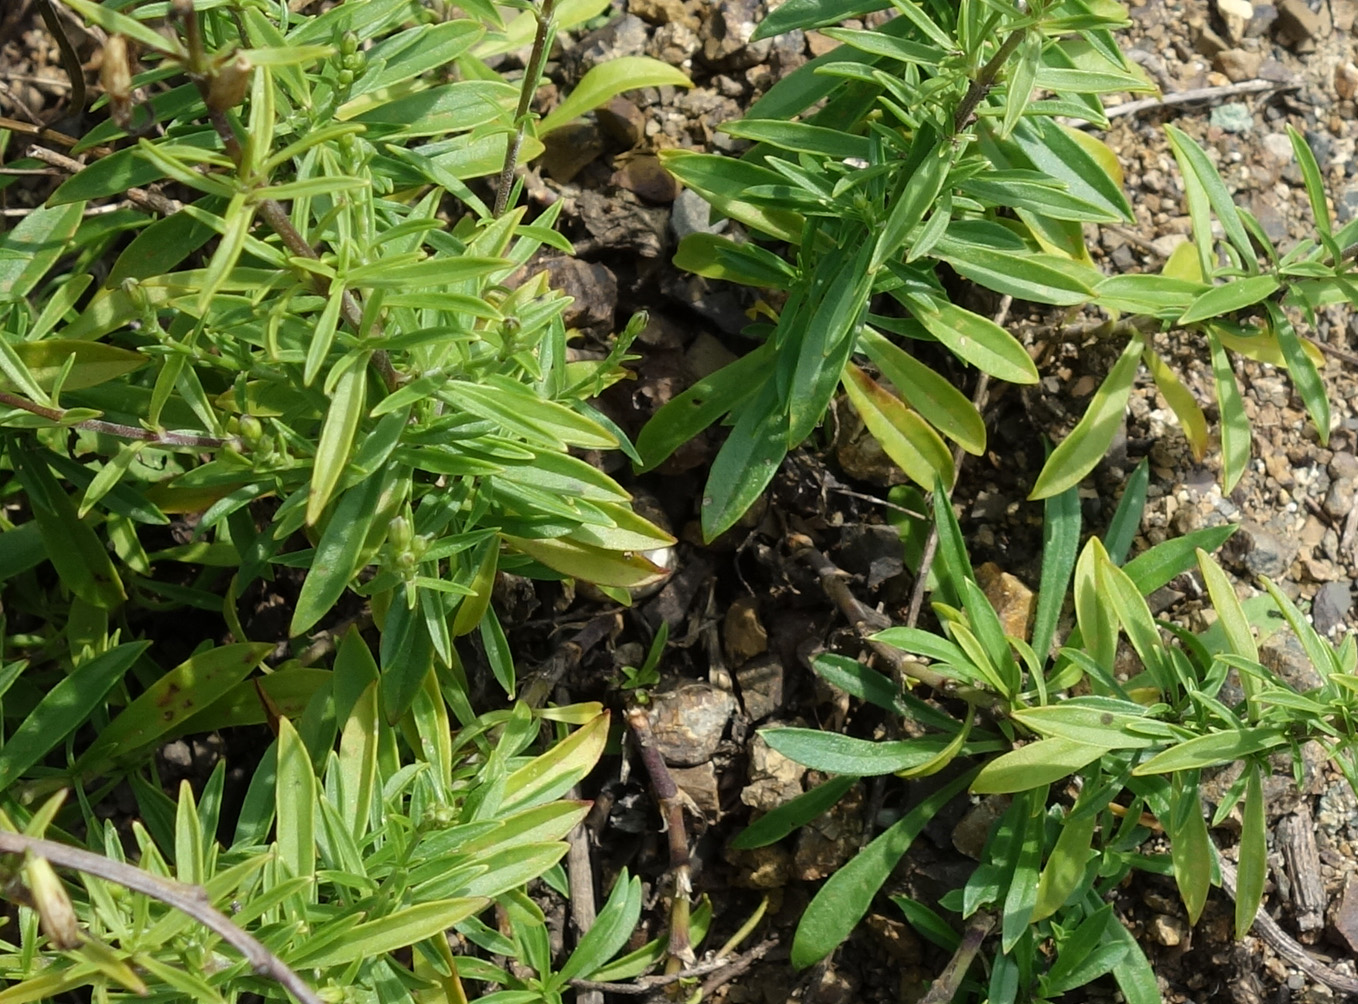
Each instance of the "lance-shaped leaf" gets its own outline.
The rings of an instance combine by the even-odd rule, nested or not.
[[[867,427],[889,457],[915,482],[924,486],[932,486],[937,477],[948,485],[952,484],[955,474],[950,452],[936,431],[917,414],[853,365],[845,366],[843,385],[849,399]]]
[[[1079,483],[1103,458],[1123,418],[1129,396],[1139,365],[1144,342],[1140,334],[1132,338],[1092,399],[1084,415],[1074,429],[1057,447],[1048,459],[1030,495],[1032,499],[1046,498]]]

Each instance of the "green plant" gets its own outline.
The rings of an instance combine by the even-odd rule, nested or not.
[[[789,254],[703,232],[684,238],[675,261],[698,274],[778,291],[784,299],[774,321],[748,327],[759,346],[664,406],[638,437],[644,467],[653,467],[700,430],[724,418],[733,428],[712,467],[702,501],[702,528],[709,539],[732,525],[768,484],[785,453],[812,434],[839,386],[890,457],[919,485],[955,478],[946,438],[970,454],[984,451],[985,428],[973,404],[907,347],[934,341],[962,362],[1004,381],[1032,384],[1039,377],[1026,348],[998,324],[956,303],[944,285],[943,266],[985,288],[1035,303],[1104,310],[1108,337],[1125,339],[1124,348],[1078,425],[1053,453],[1032,491],[1036,499],[1058,494],[1087,475],[1106,452],[1143,362],[1177,416],[1196,457],[1207,449],[1207,425],[1200,405],[1153,346],[1153,332],[1173,326],[1197,331],[1211,356],[1222,423],[1224,485],[1232,488],[1249,458],[1250,433],[1228,355],[1232,351],[1288,369],[1324,441],[1330,427],[1317,350],[1297,333],[1292,316],[1356,298],[1349,271],[1358,223],[1334,230],[1314,158],[1295,131],[1293,143],[1316,219],[1317,237],[1281,255],[1249,212],[1235,206],[1207,154],[1186,133],[1168,130],[1185,188],[1195,240],[1158,275],[1104,275],[1092,266],[1082,228],[1132,219],[1115,156],[1099,140],[1056,121],[1061,116],[1106,125],[1098,94],[1153,89],[1117,47],[1112,31],[1128,22],[1123,6],[1110,0],[960,0],[810,0],[782,5],[760,24],[756,37],[815,27],[844,44],[791,73],[724,130],[755,144],[741,160],[677,150],[664,154],[665,166],[719,210],[760,237],[786,243]],[[890,8],[898,15],[872,30],[827,28],[845,17]],[[852,360],[868,361],[895,394]]]
[[[535,713],[523,705],[475,718],[452,730],[443,693],[457,681],[431,671],[395,729],[383,727],[378,668],[357,631],[342,640],[328,687],[331,700],[293,723],[279,718],[277,741],[267,749],[235,820],[222,816],[226,764],[220,761],[197,798],[186,781],[173,799],[146,780],[133,781],[142,819],[132,824],[140,872],[186,884],[180,900],[150,895],[137,884],[120,890],[118,873],[99,872],[68,891],[78,926],[70,943],[44,946],[51,897],[31,896],[10,943],[0,944],[0,969],[12,995],[47,998],[87,984],[101,995],[120,988],[143,994],[152,985],[164,999],[233,1000],[245,992],[285,999],[198,922],[199,904],[216,904],[236,926],[253,930],[266,949],[330,999],[428,1000],[467,1000],[459,980],[487,978],[474,958],[453,958],[444,932],[452,927],[498,954],[516,954],[477,917],[492,903],[531,906],[520,887],[544,873],[560,888],[565,834],[584,816],[589,804],[560,798],[591,769],[606,744],[609,717],[592,704]],[[60,830],[64,843],[83,828],[89,845],[115,864],[127,861],[122,839],[112,821],[98,818],[94,794],[76,788],[78,804],[60,812],[60,796],[34,811],[15,806],[13,816],[32,837]],[[153,703],[133,703],[108,726],[119,735],[155,715]],[[576,968],[587,976],[621,947],[609,939]],[[7,888],[34,887],[32,878],[9,873]],[[403,964],[390,954],[413,944],[417,951]],[[225,847],[216,838],[221,829],[235,835]],[[536,756],[531,748],[542,739],[553,740]]]
[[[142,817],[132,831],[142,872],[202,885],[277,956],[346,999],[464,999],[441,932],[456,923],[474,943],[495,934],[475,919],[488,902],[527,904],[522,885],[552,870],[581,806],[557,800],[597,759],[608,723],[594,708],[476,713],[455,640],[478,631],[493,676],[512,698],[517,672],[489,597],[498,570],[628,587],[660,573],[643,555],[673,538],[634,513],[626,490],[570,450],[633,448],[587,400],[622,375],[637,317],[601,361],[569,361],[564,297],[526,267],[544,247],[570,253],[551,209],[529,219],[514,168],[541,151],[540,136],[630,87],[688,82],[673,68],[642,58],[598,66],[541,122],[530,111],[554,30],[598,15],[604,0],[458,5],[469,16],[446,20],[414,0],[343,4],[306,16],[248,3],[105,4],[76,0],[69,6],[109,34],[103,76],[108,119],[79,139],[70,157],[38,147],[15,165],[59,164],[71,177],[0,240],[0,687],[6,740],[0,751],[0,810],[33,840],[48,833],[124,863],[122,838],[96,811],[116,783],[130,782]],[[183,915],[101,877],[71,895],[82,934],[60,922],[61,887],[33,861],[7,872],[8,890],[28,905],[0,966],[31,1000],[85,984],[206,1000],[278,994]],[[221,764],[203,791],[164,795],[153,756],[163,742],[233,726],[268,727],[278,738],[254,773],[239,821],[224,818]],[[271,633],[250,622],[248,599],[263,590],[289,607],[290,624]],[[484,59],[532,44],[523,78],[506,83]],[[615,953],[611,939],[574,964],[586,976]],[[530,759],[544,722],[563,730]],[[418,943],[412,968],[389,954]],[[86,211],[113,198],[126,203],[111,213]],[[219,825],[237,834],[227,848],[215,843]]]
[[[1336,649],[1319,637],[1292,601],[1265,579],[1267,594],[1241,604],[1226,575],[1207,554],[1229,537],[1232,527],[1213,527],[1162,543],[1123,564],[1145,497],[1143,480],[1126,493],[1105,542],[1093,537],[1077,555],[1081,520],[1074,488],[1048,499],[1041,587],[1031,642],[1005,635],[1000,619],[974,579],[959,529],[940,483],[934,492],[941,564],[935,606],[943,634],[905,627],[883,630],[873,640],[928,658],[937,693],[928,701],[856,660],[826,653],[815,660],[816,673],[856,697],[914,722],[923,735],[880,743],[793,727],[763,730],[769,745],[802,764],[839,776],[764,816],[736,839],[736,847],[756,847],[779,839],[833,805],[860,777],[888,774],[917,779],[948,770],[948,783],[940,785],[825,883],[801,918],[791,957],[801,967],[822,959],[850,933],[924,824],[961,790],[1015,796],[993,830],[971,879],[940,904],[968,920],[989,913],[999,925],[999,950],[990,955],[989,1001],[1048,1001],[1111,971],[1129,1001],[1159,1001],[1159,993],[1145,957],[1105,900],[1133,868],[1174,874],[1191,923],[1197,921],[1219,866],[1200,801],[1200,772],[1239,761],[1244,769],[1215,810],[1214,824],[1240,806],[1243,827],[1239,845],[1236,932],[1243,936],[1258,910],[1267,870],[1261,778],[1269,773],[1268,755],[1289,751],[1299,770],[1302,745],[1318,741],[1352,785],[1358,785],[1358,694],[1352,684],[1358,646],[1351,635]],[[1143,596],[1196,567],[1218,617],[1216,626],[1199,636],[1152,618]],[[1254,629],[1267,634],[1281,627],[1295,632],[1325,684],[1301,694],[1260,663]],[[906,917],[926,935],[954,950],[960,941],[950,925],[921,904],[901,901]],[[1159,821],[1172,846],[1169,855],[1145,854],[1145,813]],[[1062,605],[1072,599],[1076,622],[1060,649],[1050,655]],[[1123,638],[1135,655],[1135,667],[1122,675],[1112,670]],[[1233,700],[1222,693],[1232,673],[1243,697]]]

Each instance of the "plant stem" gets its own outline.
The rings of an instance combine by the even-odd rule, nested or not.
[[[682,805],[678,788],[663,759],[652,731],[646,709],[633,704],[626,710],[626,718],[659,806],[667,832],[670,870],[674,883],[668,951],[672,965],[676,962],[691,966],[695,960],[690,933],[689,898],[692,892],[691,875],[691,862]]]
[[[287,211],[279,201],[272,199],[262,199],[255,203],[259,215],[279,237],[290,252],[298,257],[319,260],[320,255],[293,224]],[[192,3],[180,1],[175,10],[183,16],[189,51],[189,75],[205,101],[209,101],[211,81],[208,76],[194,71],[194,67],[209,65],[202,46],[200,25]],[[244,154],[239,140],[224,110],[212,108],[209,102],[208,119],[222,141],[225,150],[239,171],[244,162]],[[346,324],[357,334],[362,336],[363,308],[357,297],[349,289],[342,293],[340,312]],[[385,350],[376,350],[371,357],[371,364],[381,377],[389,393],[395,391],[402,383]],[[311,280],[319,295],[328,296],[329,282],[320,276],[312,275]]]
[[[556,0],[541,0],[541,6],[537,12],[537,28],[531,53],[522,82],[514,129],[507,146],[505,161],[498,180],[493,215],[498,218],[506,211],[510,192],[512,188],[519,155],[532,105],[532,100],[541,78],[550,44]]]
[[[252,936],[211,905],[204,889],[161,877],[124,863],[78,848],[47,840],[10,832],[0,832],[0,853],[11,854],[31,853],[54,864],[113,882],[162,902],[192,917],[238,950],[251,965],[256,974],[271,977],[304,1004],[322,1004],[321,998],[285,963]]]
[[[236,437],[219,437],[203,434],[166,431],[154,431],[139,427],[110,422],[99,419],[87,419],[73,423],[72,427],[86,431],[105,434],[125,439],[142,441],[154,446],[214,449],[227,447],[239,450],[243,448],[242,441]],[[0,391],[0,403],[60,423],[64,420],[67,412],[61,409],[43,406],[7,392]]]
[[[968,89],[954,114],[954,133],[960,133],[967,125],[980,102],[994,85],[1004,64],[1022,41],[1028,29],[1022,28],[1012,31],[999,48],[974,79],[969,82]],[[1018,97],[1011,95],[1009,100],[1024,100],[1027,96]]]

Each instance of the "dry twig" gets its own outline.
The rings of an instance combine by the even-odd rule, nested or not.
[[[1131,115],[1154,109],[1199,103],[1216,104],[1245,95],[1297,90],[1300,85],[1295,83],[1281,83],[1264,80],[1250,80],[1221,86],[1197,88],[1166,94],[1156,98],[1139,99],[1104,109],[1107,118]]]
[[[1347,994],[1358,994],[1358,978],[1342,973],[1319,961],[1277,924],[1267,913],[1260,909],[1254,919],[1252,928],[1286,961],[1295,966],[1312,979]],[[1234,901],[1236,894],[1236,868],[1218,852],[1223,887]]]
[[[215,933],[242,954],[258,975],[271,977],[304,1004],[322,1004],[321,997],[304,982],[298,974],[251,935],[239,927],[213,906],[202,888],[181,883],[79,848],[11,832],[0,832],[0,854],[31,854],[58,866],[89,874],[151,897],[185,913]]]

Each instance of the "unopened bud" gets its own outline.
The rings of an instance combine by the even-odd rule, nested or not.
[[[74,950],[82,944],[83,940],[72,904],[65,888],[49,862],[42,858],[30,855],[25,863],[25,875],[33,900],[33,907],[37,911],[42,929],[54,946],[61,950]]]
[[[247,446],[253,448],[257,447],[264,437],[264,429],[258,418],[248,413],[240,416],[239,423],[240,436]]]
[[[211,111],[220,112],[234,108],[242,102],[249,86],[252,65],[244,53],[237,52],[231,60],[216,69],[211,79],[207,100],[208,107]]]
[[[394,551],[400,554],[409,550],[413,537],[413,532],[409,521],[403,516],[396,516],[389,521],[388,528],[388,540]]]
[[[119,126],[126,128],[131,119],[131,70],[126,36],[115,34],[109,36],[104,46],[100,76],[101,84],[109,100],[110,115]]]

